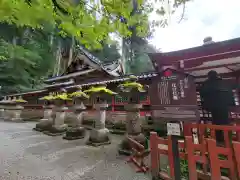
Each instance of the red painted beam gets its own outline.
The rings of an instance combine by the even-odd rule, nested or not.
[[[199,57],[195,58],[186,59],[182,59],[184,62],[184,68],[190,68],[198,66],[204,63],[204,62],[208,62],[220,60],[225,59],[229,59],[230,63],[231,61],[230,57],[231,58],[233,58],[240,57],[240,50],[238,51],[232,52],[228,52],[217,54],[206,56]]]
[[[176,51],[164,53],[157,53],[149,54],[149,56],[153,62],[154,65],[156,62],[156,67],[155,65],[156,70],[161,70],[162,66],[168,66],[175,65],[179,66],[179,62],[182,61],[180,60],[185,61],[185,68],[189,68],[201,65],[202,63],[210,61],[224,59],[228,58],[239,57],[240,55],[240,38],[235,38],[237,39],[233,39],[225,41],[219,42],[209,45],[205,45],[197,47],[187,49]],[[191,63],[187,62],[187,64],[186,61],[191,61]]]
[[[230,52],[239,51],[240,49],[240,38],[234,38],[236,39],[225,40],[227,41],[216,42],[212,44],[195,47],[181,50],[163,53],[153,53],[149,54],[150,58],[155,62],[156,62],[160,64],[164,63],[171,64],[180,60],[183,60],[193,58],[219,54],[226,52]]]
[[[232,72],[220,74],[221,77],[226,78],[236,78],[236,74],[238,71],[234,72]],[[203,75],[202,76],[198,76],[195,78],[207,78],[207,75]]]
[[[215,68],[219,68],[223,67],[228,68],[227,66],[240,65],[240,62],[236,63],[224,64],[219,65],[204,67],[199,67],[188,69],[184,69],[185,72],[191,72],[201,70],[205,70],[209,69],[210,70]]]

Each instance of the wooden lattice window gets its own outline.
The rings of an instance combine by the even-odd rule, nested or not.
[[[115,99],[116,104],[121,103],[127,103],[128,101],[128,97],[126,96],[121,96],[117,95],[116,94]]]

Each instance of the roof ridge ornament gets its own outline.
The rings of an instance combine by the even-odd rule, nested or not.
[[[210,36],[206,36],[208,37],[205,37],[203,41],[203,45],[206,45],[215,43],[212,39],[212,37]]]

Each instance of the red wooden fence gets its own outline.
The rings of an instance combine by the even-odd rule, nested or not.
[[[228,169],[228,178],[232,180],[240,179],[240,157],[238,154],[240,151],[240,142],[230,140],[229,133],[231,132],[240,133],[240,127],[236,126],[223,126],[204,124],[188,124],[189,130],[196,129],[199,143],[193,143],[193,136],[185,136],[184,141],[179,143],[179,154],[181,159],[187,160],[188,164],[189,179],[192,180],[204,179],[219,180],[223,179],[221,172],[222,168]],[[158,137],[156,132],[151,132],[150,140],[151,154],[151,170],[153,177],[160,177],[167,180],[174,180],[174,168],[172,146],[171,137],[169,136],[165,139]],[[169,174],[165,172],[160,169],[161,154],[167,155],[168,159],[170,173]],[[218,147],[215,138],[215,130],[223,130],[224,136],[225,146]],[[197,169],[197,164],[201,164],[201,169]],[[239,140],[239,136],[235,136],[235,140]],[[209,133],[205,133],[207,129],[211,132]],[[220,155],[222,158],[218,159]]]
[[[150,151],[145,149],[145,147],[141,144],[135,140],[129,137],[127,137],[128,143],[129,143],[132,150],[132,154],[127,161],[128,162],[133,162],[137,168],[137,172],[142,172],[146,173],[147,172],[149,168],[144,162],[144,158],[149,155]]]
[[[215,131],[218,130],[222,130],[224,135],[224,144],[228,147],[230,147],[230,139],[232,139],[236,141],[240,141],[240,127],[239,125],[227,126],[218,125],[206,124],[199,124],[189,123],[184,125],[184,136],[192,136],[194,133],[198,138],[199,142],[202,142],[204,139],[209,138],[216,139]]]

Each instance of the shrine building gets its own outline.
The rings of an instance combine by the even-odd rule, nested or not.
[[[186,76],[193,77],[196,91],[195,98],[196,96],[196,102],[199,108],[201,118],[211,118],[208,112],[202,110],[201,105],[201,98],[198,91],[201,84],[207,77],[207,73],[211,70],[217,71],[223,79],[234,84],[240,82],[240,38],[232,39],[219,42],[214,42],[211,37],[209,37],[204,39],[204,43],[200,46],[182,50],[163,53],[159,53],[149,54],[155,69],[154,71],[136,75],[141,83],[150,85],[150,87],[156,85],[155,80],[171,73],[185,74]],[[61,76],[49,78],[45,80],[46,85],[45,89],[29,92],[7,95],[7,97],[12,97],[21,96],[28,101],[24,108],[42,108],[43,103],[38,100],[41,97],[51,92],[57,92],[63,87],[70,92],[75,90],[80,84],[83,88],[102,83],[106,83],[110,89],[114,89],[120,83],[128,79],[130,77],[123,74],[121,63],[117,62],[113,62],[112,64],[102,64],[99,59],[95,57],[85,49],[79,46],[79,51],[76,57]],[[128,101],[127,97],[115,96],[109,103],[109,111],[113,112],[124,111],[123,107]],[[151,96],[157,96],[149,91],[149,93],[141,97],[141,102],[144,106],[142,114],[143,115],[147,114],[151,108]],[[239,92],[234,91],[236,106],[232,109],[231,116],[233,118],[238,118],[239,107]],[[92,104],[91,99],[88,105]],[[184,92],[180,92],[180,94],[184,94]]]

